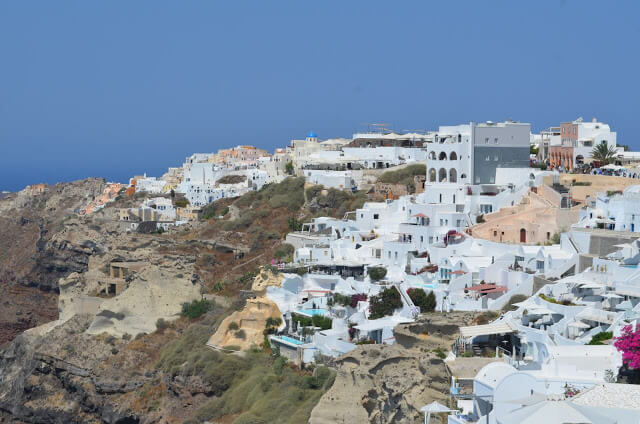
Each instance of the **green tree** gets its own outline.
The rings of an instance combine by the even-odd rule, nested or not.
[[[374,281],[377,281],[382,279],[386,276],[387,272],[386,268],[380,267],[369,267],[368,270],[368,274],[370,278]]]
[[[390,287],[383,290],[376,296],[372,296],[370,299],[370,305],[369,309],[370,313],[369,319],[377,319],[386,316],[392,315],[394,311],[402,306],[402,301],[399,293],[395,287]]]
[[[182,307],[181,316],[187,317],[191,319],[195,319],[201,316],[214,307],[213,302],[205,299],[195,300],[190,303],[183,303]]]
[[[432,290],[427,294],[424,289],[418,288],[411,288],[407,290],[407,293],[414,304],[420,308],[421,312],[431,312],[435,310],[436,304],[436,299],[435,295]]]
[[[285,168],[285,172],[289,175],[293,175],[294,167],[292,162],[290,161],[286,163]]]
[[[597,161],[604,165],[609,164],[614,161],[616,150],[613,146],[610,146],[606,143],[600,143],[594,147],[591,153],[593,160]]]

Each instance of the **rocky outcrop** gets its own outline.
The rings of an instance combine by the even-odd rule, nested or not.
[[[253,281],[251,289],[256,295],[260,296],[264,296],[266,293],[266,291],[269,286],[280,287],[282,282],[284,278],[281,274],[275,274],[271,271],[263,268]]]
[[[116,408],[114,395],[133,391],[152,380],[153,376],[126,377],[121,370],[114,368],[107,372],[98,365],[110,360],[117,348],[103,338],[92,338],[83,334],[90,321],[89,316],[77,316],[42,336],[27,334],[20,335],[0,356],[0,409],[15,419],[30,423],[136,423],[140,421],[136,414]]]
[[[64,228],[65,221],[74,215],[74,211],[84,206],[95,196],[103,191],[105,184],[104,179],[87,179],[75,182],[56,184],[55,186],[43,185],[32,186],[20,192],[7,195],[0,200],[0,290],[0,345],[10,340],[24,330],[57,318],[57,299],[58,279],[74,272],[84,272],[87,268],[88,256],[95,253],[93,246],[66,242],[56,239],[56,235]]]
[[[407,423],[421,422],[422,415],[418,409],[435,400],[447,405],[449,385],[449,372],[442,357],[458,335],[459,326],[469,325],[477,314],[472,312],[426,313],[414,323],[399,325],[394,330],[396,345],[363,345],[336,360],[337,377],[333,386],[321,399],[311,413],[310,424],[325,424],[338,422]],[[432,417],[432,423],[438,423],[438,417]]]
[[[337,375],[333,386],[322,398],[311,414],[310,424],[325,424],[338,422],[403,423],[414,423],[420,420],[419,408],[434,400],[446,403],[448,384],[447,372],[443,361],[431,353],[407,350],[398,345],[363,345],[336,361]]]
[[[277,305],[272,301],[266,297],[261,297],[254,299],[247,299],[246,304],[242,310],[235,312],[223,320],[217,331],[213,334],[207,344],[209,346],[223,349],[230,346],[238,347],[242,350],[247,350],[252,346],[257,346],[263,343],[264,337],[264,331],[267,319],[272,318],[281,319],[281,313]]]

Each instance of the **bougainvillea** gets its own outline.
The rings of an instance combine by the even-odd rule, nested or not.
[[[634,331],[631,325],[627,325],[622,330],[620,336],[615,338],[614,345],[622,354],[623,361],[629,368],[636,369],[640,369],[640,330],[636,330]]]
[[[360,293],[362,294],[353,294],[351,297],[351,301],[350,305],[352,308],[356,308],[358,303],[358,302],[367,300],[367,296],[368,295]]]

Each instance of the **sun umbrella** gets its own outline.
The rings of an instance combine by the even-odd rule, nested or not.
[[[444,405],[436,401],[431,403],[420,408],[420,411],[425,413],[425,424],[428,424],[430,421],[430,417],[432,413],[446,413],[456,411],[451,409]]]

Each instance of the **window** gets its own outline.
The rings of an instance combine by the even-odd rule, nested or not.
[[[428,243],[431,244],[433,243],[433,238],[431,235],[428,239]]]
[[[389,260],[391,257],[391,253],[389,250],[388,255]]]
[[[494,138],[494,144],[498,144],[498,138],[496,138],[498,137]]]
[[[481,204],[480,207],[480,212],[484,214],[493,212],[492,211],[492,205],[490,204]]]
[[[480,177],[478,176],[476,176],[475,180],[476,184],[480,183]]]
[[[498,155],[494,155],[494,161],[498,161]]]
[[[379,214],[374,214],[373,217],[374,220],[378,220],[379,218]]]
[[[494,231],[493,234],[494,237],[497,237],[497,231]]]
[[[485,144],[489,144],[489,139],[487,136],[485,139]]]
[[[442,194],[439,194],[439,203],[442,203]]]
[[[495,177],[491,176],[493,177],[490,177],[490,182],[492,185],[495,181]]]
[[[490,161],[490,155],[487,155],[485,159],[486,161]]]

